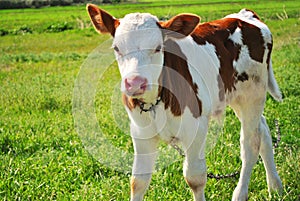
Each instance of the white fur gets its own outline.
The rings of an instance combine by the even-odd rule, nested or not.
[[[242,39],[241,29],[239,28],[237,28],[234,33],[229,36],[229,40],[230,39],[235,43],[241,45],[243,44]]]

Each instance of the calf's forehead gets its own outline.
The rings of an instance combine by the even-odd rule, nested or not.
[[[133,13],[127,15],[122,19],[120,20],[120,24],[117,29],[115,35],[114,43],[120,45],[125,45],[136,46],[139,48],[152,48],[156,45],[162,43],[162,32],[157,24],[158,20],[157,17],[147,13]]]

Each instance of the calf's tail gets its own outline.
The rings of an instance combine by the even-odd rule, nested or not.
[[[274,99],[280,102],[282,102],[282,95],[278,85],[274,76],[274,74],[272,66],[272,61],[270,60],[268,72],[268,91]]]

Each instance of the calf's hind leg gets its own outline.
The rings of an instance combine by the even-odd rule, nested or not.
[[[273,153],[272,146],[272,142],[269,128],[265,119],[262,115],[261,118],[259,129],[261,137],[261,144],[259,152],[263,160],[264,165],[266,170],[267,180],[269,193],[271,194],[272,191],[277,191],[278,193],[282,193],[282,183],[278,174],[276,170]]]
[[[231,105],[239,119],[241,123],[240,142],[240,151],[242,163],[242,166],[239,181],[235,189],[233,194],[232,201],[243,201],[247,200],[248,192],[248,187],[253,166],[256,164],[258,157],[260,148],[261,140],[260,123],[261,119],[261,115],[263,111],[265,98],[256,96],[258,97],[253,100],[246,97],[238,99],[238,101]]]
[[[267,177],[268,188],[270,195],[272,191],[282,192],[282,184],[279,176],[276,170],[273,153],[272,146],[272,142],[269,129],[265,119],[261,114],[263,110],[264,105],[264,101],[261,101],[261,104],[257,104],[257,101],[252,104],[247,103],[242,106],[237,106],[233,107],[237,116],[239,117],[242,126],[240,140],[241,148],[242,168],[239,181],[237,186],[233,194],[232,200],[247,200],[248,186],[251,174],[252,169],[256,162],[259,154],[260,154],[263,160],[266,171]]]

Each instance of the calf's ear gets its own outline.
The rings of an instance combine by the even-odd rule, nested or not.
[[[114,36],[116,28],[119,26],[119,20],[115,18],[105,11],[101,9],[97,6],[93,4],[87,4],[86,8],[91,20],[93,25],[97,32],[102,33],[109,33],[113,36]]]
[[[164,22],[158,22],[158,23],[161,28],[166,30],[165,34],[171,37],[180,38],[187,36],[193,32],[193,31],[199,23],[200,21],[200,17],[196,15],[192,14],[180,14],[176,16],[175,16],[169,20]]]

